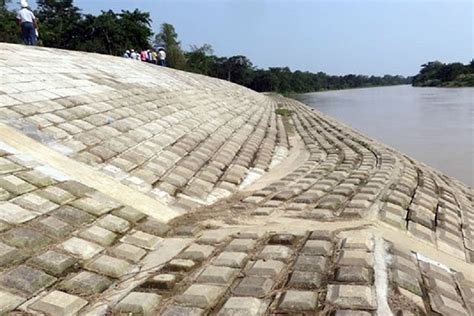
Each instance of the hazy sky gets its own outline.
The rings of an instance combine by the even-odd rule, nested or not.
[[[282,1],[260,0],[246,1],[238,0],[75,0],[75,4],[87,13],[98,13],[102,10],[138,9],[151,12],[155,33],[162,22],[173,23],[185,50],[192,44],[210,43],[216,54],[224,56],[243,54],[259,67],[288,66],[293,70],[323,71],[332,74],[345,74],[349,73],[382,75],[387,73],[407,75],[416,74],[422,63],[435,59],[445,62],[460,61],[466,63],[472,59],[474,50],[473,27],[474,6],[471,0],[459,1],[455,0],[435,1],[414,0],[398,1],[376,1],[286,0]]]

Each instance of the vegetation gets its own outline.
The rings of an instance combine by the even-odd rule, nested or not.
[[[20,39],[19,30],[16,20],[16,13],[8,10],[7,5],[9,1],[0,1],[0,42],[20,43]]]
[[[111,11],[102,11],[100,15],[82,14],[80,9],[73,4],[73,0],[38,0],[35,15],[39,22],[39,45],[50,47],[101,53],[113,55],[122,55],[125,49],[149,47],[149,39],[152,35],[150,14],[136,10],[132,11],[122,11],[118,13]],[[0,6],[0,41],[15,43],[21,43],[19,30],[16,19],[16,13],[8,9],[8,3],[3,2]]]
[[[292,71],[287,67],[271,67],[267,69],[259,69],[245,56],[240,55],[228,57],[220,57],[215,55],[211,46],[207,44],[200,47],[192,46],[188,52],[183,50],[176,31],[172,24],[166,23],[162,24],[158,33],[153,37],[150,14],[139,10],[115,12],[111,11],[102,11],[99,15],[83,14],[79,8],[74,5],[73,0],[37,0],[38,7],[35,13],[40,23],[40,45],[51,47],[100,53],[121,56],[125,50],[130,49],[140,50],[158,46],[165,46],[167,55],[167,64],[171,67],[231,81],[258,91],[275,92],[282,93],[286,95],[323,90],[406,84],[411,83],[411,78],[387,75],[381,77],[350,74],[343,76],[334,76],[321,72],[315,73],[299,71]],[[16,43],[20,42],[18,26],[16,24],[16,15],[4,2],[0,4],[0,41]]]
[[[179,69],[183,69],[186,62],[183,52],[181,48],[180,43],[177,39],[178,36],[173,26],[167,23],[162,23],[160,31],[155,37],[154,45],[162,45],[166,47],[166,58],[168,66]]]
[[[288,109],[283,108],[279,108],[275,110],[275,114],[280,115],[284,117],[288,117],[292,115],[293,111]]]
[[[462,87],[467,86],[474,87],[474,58],[468,65],[464,65],[461,63],[453,63],[445,64],[438,61],[434,61],[423,64],[419,74],[413,78],[413,86],[435,86],[458,87]]]
[[[333,76],[322,72],[315,73],[299,71],[299,70],[293,72],[287,67],[271,67],[268,69],[259,69],[253,66],[252,62],[245,56],[219,57],[214,55],[212,48],[208,43],[200,47],[192,46],[190,51],[184,53],[186,62],[183,69],[188,71],[228,80],[250,88],[260,92],[276,92],[285,94],[310,92],[314,91],[366,87],[405,84],[411,83],[411,78],[407,77],[386,75],[382,77],[358,75]]]

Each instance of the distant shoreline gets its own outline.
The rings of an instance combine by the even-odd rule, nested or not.
[[[365,89],[376,88],[392,87],[403,86],[413,86],[410,84],[397,84],[395,85],[385,85],[375,86],[359,87],[347,88],[337,89],[333,89],[321,90],[309,92],[298,93],[292,94],[295,96],[309,94],[313,93],[328,92],[336,91],[355,90]]]
[[[326,89],[308,92],[304,92],[300,93],[291,92],[287,94],[282,93],[280,93],[286,97],[293,98],[293,96],[295,96],[313,93],[328,92],[334,91],[355,90],[359,89],[380,88],[386,87],[407,86],[412,86],[411,84],[407,83],[408,84],[404,84],[384,85],[371,86],[359,87],[342,88],[338,89]],[[280,92],[273,92],[278,94]]]
[[[413,86],[422,87],[474,87],[474,59],[470,63],[465,65],[458,62],[445,64],[439,61],[432,61],[422,65],[422,68],[418,74],[413,77],[412,84]]]
[[[349,88],[339,89],[335,89],[321,90],[310,92],[299,93],[295,93],[289,96],[290,97],[295,96],[296,100],[298,95],[299,96],[307,94],[308,94],[324,92],[341,91],[350,90],[358,90],[374,88],[378,88],[404,86],[409,86],[415,88],[449,88],[447,89],[454,88],[469,88],[473,89],[474,87],[474,86],[424,86],[408,84],[400,84],[396,85],[385,85],[381,86],[359,87]]]
[[[474,86],[467,85],[461,86],[453,85],[447,86],[448,85],[435,86],[429,86],[425,85],[423,86],[417,85],[412,85],[413,88],[444,88],[448,89],[455,88],[474,88]]]
[[[451,81],[449,82],[445,82],[441,84],[434,85],[426,84],[412,84],[413,87],[420,88],[432,87],[433,88],[473,88],[474,86],[474,84],[470,84],[469,82],[461,82],[455,81]]]

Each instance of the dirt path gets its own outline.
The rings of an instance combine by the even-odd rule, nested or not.
[[[279,180],[288,174],[292,172],[304,163],[309,157],[309,152],[306,148],[304,143],[300,137],[296,132],[295,134],[289,137],[290,148],[288,157],[281,163],[265,174],[260,178],[252,184],[240,192],[249,192],[259,190],[274,182]]]

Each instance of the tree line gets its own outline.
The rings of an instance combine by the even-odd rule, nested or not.
[[[91,52],[114,55],[121,55],[126,47],[149,47],[148,37],[152,36],[150,13],[142,12],[137,9],[133,11],[123,10],[121,12],[103,11],[97,16],[90,14],[82,14],[80,9],[73,4],[73,0],[37,0],[37,8],[34,12],[39,24],[39,44],[48,47]],[[8,8],[8,4],[4,3],[0,9],[0,41],[15,43],[20,43],[19,29],[16,23],[16,13]]]
[[[422,65],[422,68],[419,73],[413,79],[413,86],[444,86],[451,87],[474,86],[474,58],[470,63],[465,65],[458,62],[445,64],[439,61],[433,61]]]
[[[292,71],[287,67],[270,67],[267,69],[260,69],[254,66],[250,60],[245,56],[219,57],[213,54],[210,45],[206,44],[201,47],[191,47],[190,51],[184,53],[185,61],[183,69],[192,72],[198,73],[231,81],[261,92],[300,93],[324,90],[341,89],[404,84],[411,84],[411,78],[407,77],[389,75],[381,76],[369,76],[352,74],[341,76],[329,75],[323,72],[314,73],[300,70]]]
[[[298,93],[326,90],[404,84],[412,83],[410,77],[388,75],[382,76],[369,76],[352,74],[341,76],[329,75],[323,72],[292,71],[287,67],[271,67],[267,69],[261,69],[253,65],[249,58],[241,55],[226,57],[216,56],[208,43],[199,47],[192,44],[188,50],[183,50],[174,26],[163,22],[158,33],[154,34],[152,28],[150,14],[139,10],[115,12],[111,10],[103,11],[99,15],[83,14],[72,0],[38,0],[35,14],[39,22],[40,45],[51,47],[121,56],[127,48],[138,50],[151,48],[156,45],[165,46],[167,55],[167,64],[174,68],[227,80],[261,92]],[[0,6],[0,42],[21,43],[16,23],[16,13],[4,2]]]

